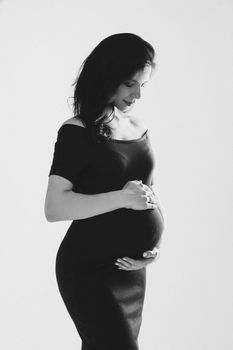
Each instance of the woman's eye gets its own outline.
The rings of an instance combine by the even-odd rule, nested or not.
[[[128,87],[132,87],[135,85],[131,83],[132,84],[128,83],[123,83]],[[146,85],[146,83],[145,83],[141,85],[141,87],[145,87]]]
[[[132,87],[134,85],[132,84],[126,83],[124,84],[128,87]]]

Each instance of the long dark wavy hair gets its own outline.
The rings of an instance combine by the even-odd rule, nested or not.
[[[110,98],[115,94],[120,84],[129,79],[139,71],[143,69],[146,65],[151,65],[153,70],[156,66],[154,62],[155,52],[153,46],[137,35],[130,33],[118,33],[110,36],[101,41],[83,62],[79,70],[78,75],[72,86],[74,86],[73,109],[74,117],[80,119],[88,130],[91,137],[97,143],[101,142],[102,134],[109,139],[112,135],[112,130],[107,121],[110,115],[105,112],[106,107],[110,107],[110,110],[114,111],[114,107],[113,103],[109,103]]]

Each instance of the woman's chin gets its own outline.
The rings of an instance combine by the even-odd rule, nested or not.
[[[128,106],[128,105],[125,104],[122,109],[122,112],[127,112],[131,110],[132,110],[133,106],[133,105]]]

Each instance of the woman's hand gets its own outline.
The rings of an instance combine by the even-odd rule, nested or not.
[[[136,260],[129,257],[125,257],[117,259],[116,263],[114,264],[118,266],[118,269],[129,271],[133,270],[137,270],[147,266],[149,264],[155,261],[159,258],[160,254],[160,251],[158,247],[155,247],[151,252],[150,250],[143,253],[143,258],[139,259]]]
[[[157,208],[158,199],[157,197],[150,187],[145,184],[142,183],[142,180],[138,181],[139,180],[132,180],[134,181],[129,181],[123,186],[122,191],[126,199],[126,203],[128,203],[124,206],[128,209],[140,210],[153,209]]]

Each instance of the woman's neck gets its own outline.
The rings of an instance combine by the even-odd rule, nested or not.
[[[118,108],[114,106],[114,110],[111,109],[113,108],[108,108],[106,111],[108,115],[109,113],[109,125],[111,121],[112,124],[118,124],[123,123],[129,120],[129,116],[124,113],[118,109]]]

